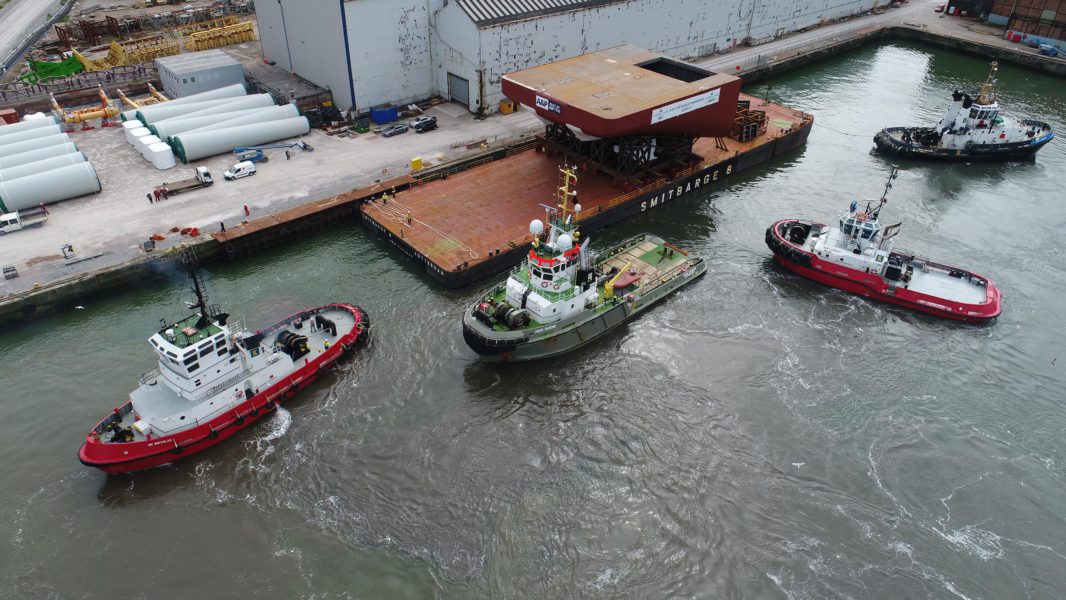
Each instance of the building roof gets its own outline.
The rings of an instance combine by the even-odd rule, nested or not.
[[[486,27],[529,18],[582,9],[619,3],[628,0],[457,0],[458,4],[478,28]]]
[[[179,54],[155,59],[157,66],[175,74],[194,73],[209,69],[225,66],[241,66],[240,62],[222,50],[213,49],[204,51]]]
[[[510,73],[502,77],[502,90],[506,96],[529,107],[546,120],[578,127],[587,134],[599,137],[611,137],[630,134],[668,133],[678,135],[688,133],[697,137],[717,135],[722,127],[721,119],[731,126],[741,81],[732,75],[711,72],[631,45],[623,45]]]

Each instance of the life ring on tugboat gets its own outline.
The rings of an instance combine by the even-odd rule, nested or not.
[[[560,285],[558,284],[553,284],[553,289],[556,290],[560,289]]]
[[[546,281],[542,281],[541,283],[541,287],[546,289],[548,287],[548,283]]]

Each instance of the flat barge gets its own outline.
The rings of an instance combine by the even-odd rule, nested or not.
[[[383,202],[379,197],[359,206],[361,223],[420,265],[434,279],[448,288],[460,288],[503,271],[523,261],[532,239],[527,229],[530,221],[543,214],[542,200],[556,187],[559,165],[570,158],[541,144],[532,149],[443,178],[419,183]],[[766,112],[766,132],[744,143],[732,138],[697,138],[691,148],[695,164],[662,171],[635,188],[604,172],[591,169],[581,173],[578,189],[582,208],[582,229],[586,234],[679,199],[805,145],[814,121],[811,115],[770,102],[741,94],[751,110]]]

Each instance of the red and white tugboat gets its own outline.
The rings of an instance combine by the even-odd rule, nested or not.
[[[198,312],[177,322],[164,325],[148,339],[159,360],[158,367],[141,375],[139,387],[131,392],[128,403],[115,408],[90,431],[78,454],[81,462],[109,473],[131,472],[169,463],[209,448],[249,426],[316,379],[319,374],[370,334],[367,313],[354,305],[337,303],[303,311],[254,333],[245,331],[239,323],[230,323],[218,305],[207,306],[203,282],[193,268],[191,252],[185,258],[190,271]]]
[[[815,222],[795,219],[778,221],[766,230],[766,241],[779,263],[797,274],[843,290],[939,316],[966,322],[985,322],[998,316],[1001,311],[1001,294],[989,279],[966,270],[937,263],[903,252],[893,252],[893,243],[901,224],[882,226],[879,214],[898,169],[894,168],[878,205],[872,211],[868,203],[865,211],[857,212],[857,203],[853,201],[848,211],[841,214],[838,226],[834,227]]]

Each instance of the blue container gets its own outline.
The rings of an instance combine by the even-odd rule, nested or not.
[[[370,113],[371,120],[376,124],[384,124],[393,122],[398,119],[398,109],[394,106],[387,107],[371,108]]]

